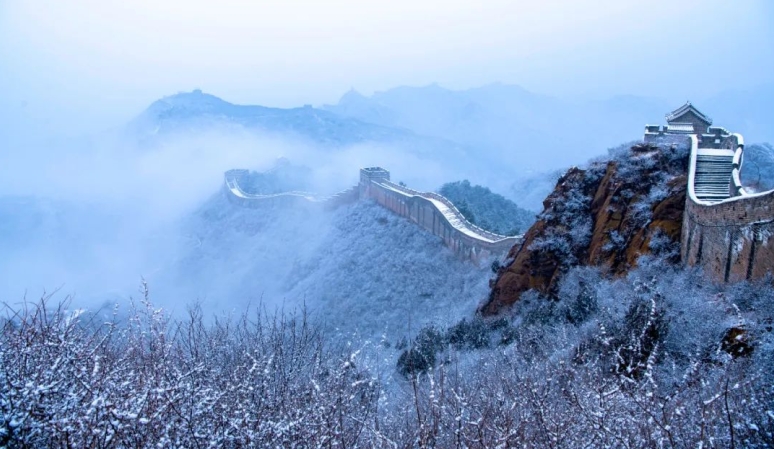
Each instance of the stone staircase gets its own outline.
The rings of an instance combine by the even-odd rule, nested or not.
[[[733,152],[729,151],[702,151],[700,150],[697,155],[696,169],[694,183],[694,190],[698,199],[708,202],[718,202],[730,197],[730,189],[731,175],[733,167]]]

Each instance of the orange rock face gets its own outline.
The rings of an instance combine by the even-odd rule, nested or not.
[[[673,148],[659,148],[639,144],[612,162],[592,164],[588,169],[572,168],[559,180],[555,189],[544,202],[544,210],[537,221],[528,231],[522,244],[513,248],[509,254],[510,263],[501,268],[492,284],[490,296],[479,312],[485,315],[495,315],[516,302],[525,291],[533,289],[549,297],[553,295],[562,276],[573,265],[595,265],[604,267],[614,275],[626,273],[642,254],[656,254],[679,262],[679,243],[686,192],[687,154]]]

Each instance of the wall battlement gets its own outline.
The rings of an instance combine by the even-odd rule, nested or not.
[[[378,204],[407,219],[442,239],[445,244],[460,257],[477,261],[490,256],[505,254],[516,244],[522,240],[522,236],[503,236],[489,232],[470,223],[448,199],[434,192],[421,192],[390,182],[390,172],[380,167],[368,167],[360,170],[360,181],[358,185],[330,197],[322,197],[306,192],[286,192],[269,195],[251,194],[244,191],[239,184],[249,172],[245,170],[230,170],[225,173],[224,190],[229,201],[244,207],[263,207],[275,205],[301,204],[331,209],[360,200],[373,200]]]

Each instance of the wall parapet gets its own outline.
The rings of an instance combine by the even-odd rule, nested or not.
[[[736,148],[732,162],[732,183],[730,192],[731,196],[743,196],[748,194],[744,189],[741,179],[741,172],[743,161],[744,140],[740,134],[731,134],[736,140]]]

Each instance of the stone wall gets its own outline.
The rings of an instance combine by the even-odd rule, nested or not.
[[[729,133],[726,129],[714,127],[710,129],[711,133],[698,134],[699,144],[699,148],[706,149],[723,149],[734,150],[740,145],[739,140],[740,135]]]
[[[232,203],[248,208],[283,207],[301,205],[309,207],[319,207],[327,209],[331,209],[357,201],[359,197],[359,187],[357,186],[327,197],[323,197],[307,192],[293,191],[274,194],[253,194],[245,192],[240,186],[240,182],[249,174],[249,170],[236,169],[227,171],[224,175],[223,189],[227,199]]]
[[[698,200],[695,195],[692,183],[694,178],[696,159],[699,143],[696,137],[692,136],[692,152],[685,212],[683,216],[681,257],[684,263],[690,266],[700,266],[715,280],[725,282],[758,279],[774,272],[774,233],[774,191],[751,195],[745,193],[739,182],[739,173],[744,142],[740,135],[732,134],[723,143],[723,147],[737,146],[734,157],[731,193],[735,197],[716,203],[709,203]]]
[[[700,266],[716,280],[728,282],[761,278],[774,270],[774,192],[768,192],[759,196],[738,197],[728,201],[711,205],[702,205],[690,200],[686,201],[686,210],[684,216],[682,246],[682,259],[690,266]]]
[[[679,146],[687,144],[689,139],[688,134],[682,134],[666,133],[666,127],[654,126],[650,125],[646,128],[646,132],[644,135],[644,142],[656,145],[675,145]]]
[[[329,197],[324,200],[324,208],[328,210],[335,209],[344,205],[349,204],[356,202],[359,198],[359,185],[351,188],[333,195],[334,196]]]
[[[369,181],[367,185],[361,185],[361,192],[382,206],[422,227],[436,236],[441,237],[445,244],[456,254],[461,257],[477,261],[492,255],[499,255],[507,253],[513,246],[521,241],[521,237],[511,237],[499,236],[476,228],[475,233],[479,236],[473,236],[453,226],[449,220],[438,208],[428,196],[433,194],[418,192],[384,181]],[[474,228],[472,224],[466,223],[467,227]]]
[[[260,208],[283,207],[302,205],[316,205],[323,206],[324,204],[318,201],[312,199],[306,194],[298,192],[290,192],[272,195],[256,195],[244,196],[235,194],[228,184],[224,184],[224,192],[228,201],[239,206],[249,208]]]

